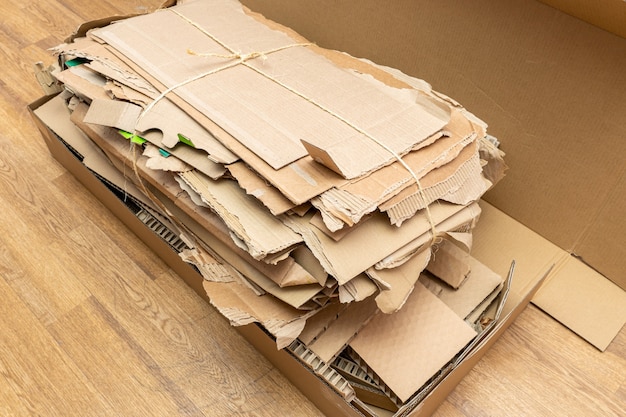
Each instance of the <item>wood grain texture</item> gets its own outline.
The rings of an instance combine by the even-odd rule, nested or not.
[[[31,71],[34,61],[53,62],[46,49],[63,41],[81,22],[114,14],[123,15],[156,9],[163,0],[111,0],[92,2],[73,0],[26,0],[1,3],[0,40],[0,215],[0,294],[0,416],[109,416],[113,415],[162,416],[321,416],[320,412],[203,300],[192,291],[50,156],[25,107],[42,94]],[[602,354],[534,307],[528,308],[437,411],[436,416],[626,416],[626,329],[622,331],[606,352]]]

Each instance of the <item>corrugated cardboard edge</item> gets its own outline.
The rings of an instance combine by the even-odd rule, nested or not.
[[[582,337],[600,350],[604,351],[626,323],[626,293],[614,284],[576,258],[565,254],[554,271],[531,302]]]

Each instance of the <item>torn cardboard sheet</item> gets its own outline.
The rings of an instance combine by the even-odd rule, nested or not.
[[[432,170],[420,180],[420,187],[412,186],[403,190],[391,198],[380,204],[379,209],[388,215],[391,223],[399,226],[405,220],[411,217],[418,211],[438,200],[448,201],[457,204],[466,205],[479,199],[491,184],[482,178],[482,168],[477,151],[477,141],[465,147],[455,159],[442,166]]]
[[[139,132],[143,137],[143,133],[155,130],[161,131],[161,142],[155,144],[161,148],[170,149],[175,148],[181,141],[181,136],[188,146],[205,151],[213,162],[227,164],[235,162],[238,158],[191,118],[168,100],[159,101],[149,114],[142,114],[143,109],[139,106],[126,102],[107,99],[93,99],[84,122],[117,128],[130,132]]]
[[[398,312],[390,315],[380,314],[374,317],[357,335],[350,343],[350,347],[367,366],[373,372],[405,403],[413,394],[472,340],[476,335],[475,331],[421,284],[417,283],[413,292],[402,309]]]
[[[247,194],[252,195],[267,207],[273,215],[277,216],[285,213],[295,208],[295,205],[280,193],[276,188],[269,184],[257,174],[250,169],[242,162],[239,162],[228,165],[228,170],[232,176],[236,178],[239,185],[245,190]]]
[[[503,278],[491,270],[475,258],[471,257],[468,260],[471,271],[468,277],[462,285],[458,289],[454,289],[430,275],[425,273],[420,276],[419,282],[424,285],[439,298],[461,318],[466,318],[486,299],[503,283]]]
[[[236,243],[240,244],[256,259],[260,260],[271,254],[283,253],[292,249],[296,245],[302,242],[302,238],[258,203],[256,199],[246,194],[234,181],[225,179],[213,180],[202,176],[198,173],[192,171],[179,174],[181,178],[193,189],[202,196],[203,201],[215,212],[219,215],[229,228],[237,237]]]
[[[346,304],[334,302],[335,303],[330,303],[309,319],[306,324],[305,327],[298,337],[299,340],[306,345],[310,344],[316,339],[329,327],[331,323],[335,321],[344,310],[348,308],[349,304]]]
[[[193,168],[174,156],[167,154],[163,154],[159,148],[151,144],[146,144],[142,155],[148,158],[146,162],[146,167],[155,170],[159,170],[175,172],[185,172],[191,170]]]
[[[338,280],[339,285],[344,284],[395,251],[417,240],[421,240],[420,246],[431,239],[431,224],[426,213],[422,212],[410,219],[400,228],[390,225],[386,217],[379,213],[374,216],[338,242],[329,237],[310,223],[311,214],[301,218],[290,217],[285,219],[286,224],[302,236],[305,242],[327,272]],[[437,228],[444,221],[464,209],[463,207],[446,203],[442,203],[433,206],[430,210],[430,215]],[[440,228],[442,232],[446,229]]]
[[[351,303],[348,307],[338,314],[337,318],[329,324],[328,328],[307,346],[326,363],[332,362],[337,355],[342,351],[355,336],[375,315],[377,311],[376,304],[372,296],[365,301],[357,303]]]
[[[414,289],[414,287],[419,278],[421,273],[426,267],[431,257],[431,250],[427,248],[402,265],[392,269],[387,269],[377,270],[374,268],[369,268],[366,273],[375,280],[387,282],[390,289],[381,291],[375,298],[378,307],[382,313],[389,314],[395,313],[401,309]]]
[[[470,259],[470,248],[458,242],[448,235],[442,235],[433,249],[433,255],[427,267],[428,271],[453,288],[458,289],[468,276],[471,270]]]
[[[458,207],[462,208],[436,226],[436,230],[443,235],[452,232],[462,231],[466,232],[472,230],[478,221],[482,210],[477,202],[464,207],[441,202],[433,205],[430,210],[444,206]],[[375,269],[395,268],[405,262],[423,249],[423,245],[429,243],[432,239],[431,234],[424,234],[401,247],[374,264]],[[414,221],[409,219],[408,222]]]
[[[262,324],[266,330],[276,337],[280,349],[295,340],[302,330],[306,322],[306,318],[314,314],[314,312],[303,312],[292,308],[281,302],[277,302],[271,295],[258,296],[246,287],[234,282],[229,283],[204,281],[203,285],[210,299],[211,304],[235,326],[240,326],[256,322]]]
[[[420,180],[420,184],[423,188],[444,180],[446,175],[452,175],[454,168],[443,169],[438,176],[424,183],[428,173],[455,160],[466,147],[475,141],[476,137],[469,122],[461,116],[461,112],[457,111],[452,113],[451,119],[444,129],[446,136],[441,132],[425,141],[426,146],[403,156],[404,166],[397,161],[374,172],[367,176],[352,181],[324,192],[317,198],[312,200],[313,204],[325,215],[324,219],[330,230],[335,231],[344,224],[351,226],[356,223],[365,215],[373,211],[382,204],[396,196],[408,187],[415,188],[415,181],[411,173],[407,170],[407,166]],[[465,151],[464,158],[467,159],[471,156]],[[435,195],[429,202],[437,199],[439,195]]]

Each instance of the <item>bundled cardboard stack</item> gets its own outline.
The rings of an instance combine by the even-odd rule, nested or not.
[[[55,49],[63,66],[55,75],[65,92],[37,110],[42,113],[67,105],[73,122],[90,140],[78,146],[86,164],[136,206],[142,219],[154,225],[188,263],[192,263],[205,278],[204,286],[214,306],[236,326],[256,322],[275,337],[278,348],[287,348],[331,382],[347,399],[356,392],[366,401],[394,411],[421,393],[472,343],[476,343],[489,320],[483,318],[503,287],[503,279],[470,256],[471,232],[481,212],[475,201],[504,174],[503,157],[486,134],[486,125],[454,101],[431,90],[428,84],[394,70],[315,46],[293,32],[244,9],[236,1],[193,1],[146,15],[125,19],[77,36]]]

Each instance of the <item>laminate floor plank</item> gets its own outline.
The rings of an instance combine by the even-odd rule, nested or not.
[[[13,292],[4,279],[0,279],[0,291],[2,298],[0,305],[0,324],[2,329],[0,336],[0,385],[10,388],[13,393],[9,398],[19,398],[19,402],[11,403],[3,403],[3,407],[9,411],[6,415],[20,414],[27,410],[30,415],[53,416],[66,416],[78,410],[84,415],[107,415],[110,410],[103,398],[95,393],[91,384],[74,364],[74,360],[65,355],[43,325],[22,302],[20,298]]]

